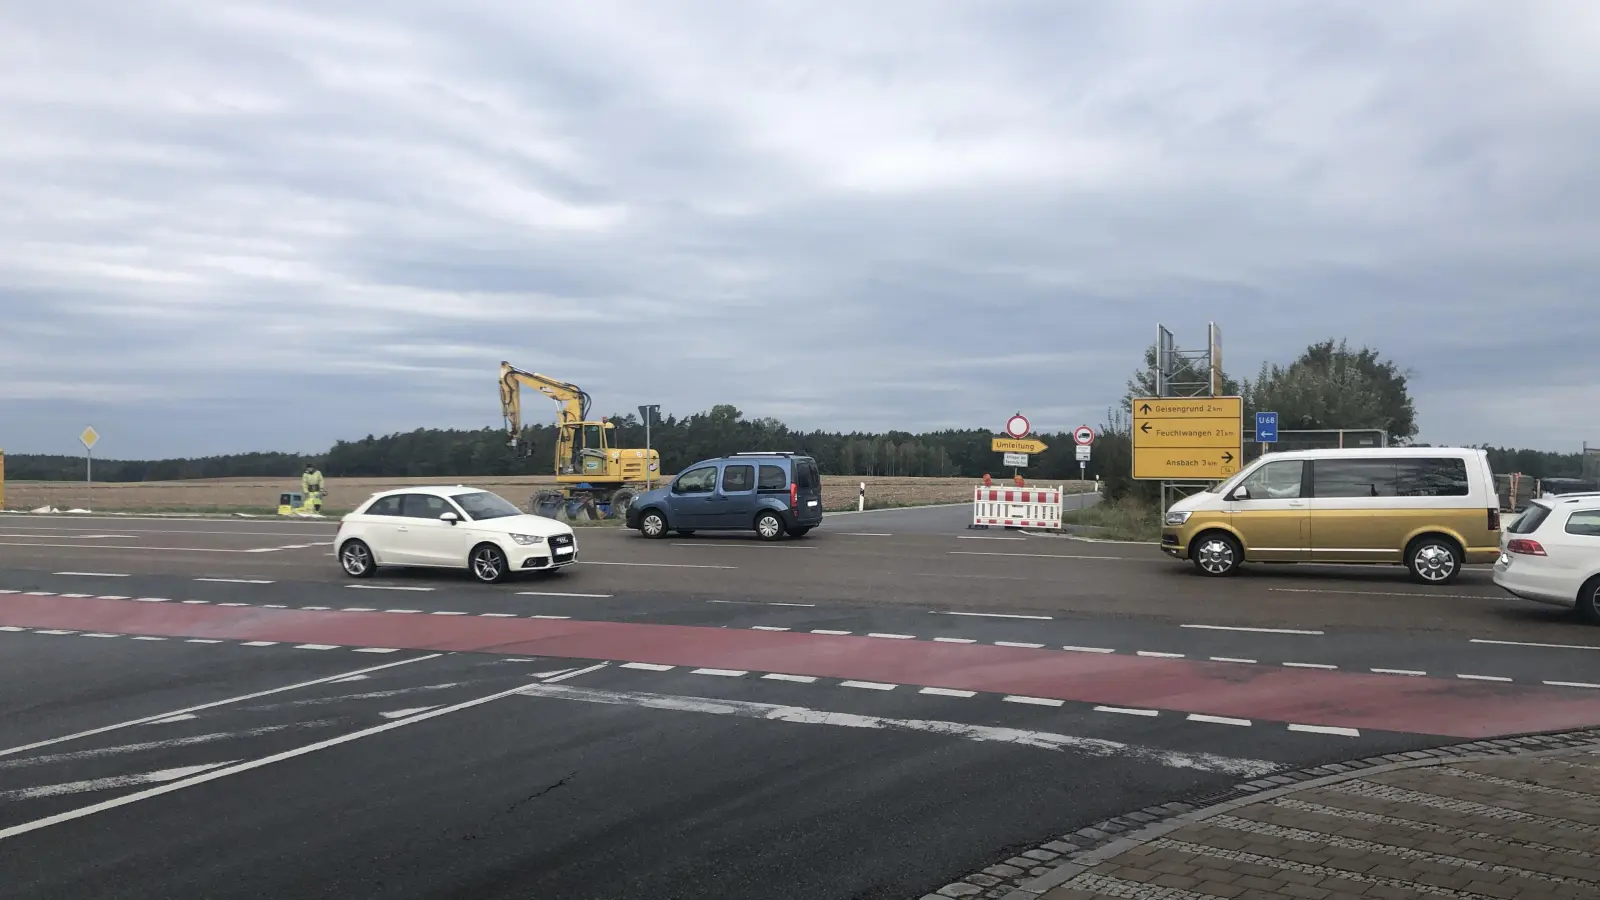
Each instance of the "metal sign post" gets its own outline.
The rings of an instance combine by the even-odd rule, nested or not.
[[[643,405],[638,407],[645,426],[646,476],[646,489],[650,490],[652,482],[653,468],[650,458],[651,442],[651,420],[659,410],[659,404]]]

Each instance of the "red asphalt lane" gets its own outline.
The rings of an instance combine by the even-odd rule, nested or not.
[[[590,621],[449,617],[420,614],[328,612],[16,595],[0,597],[0,625],[158,636],[212,638],[644,662],[677,666],[749,670],[1053,698],[1068,701],[1252,719],[1474,739],[1522,733],[1591,727],[1600,724],[1600,694],[1578,694],[1542,687],[1266,667],[974,645],[685,626]]]

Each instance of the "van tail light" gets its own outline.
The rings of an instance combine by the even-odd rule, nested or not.
[[[1488,511],[1488,530],[1493,531],[1497,531],[1501,529],[1500,512],[1497,508],[1490,508]]]
[[[1533,540],[1520,538],[1508,541],[1506,547],[1508,552],[1519,554],[1537,556],[1548,556],[1539,542]]]
[[[797,509],[798,505],[798,487],[797,483],[791,483],[789,492],[790,504],[791,509]]]

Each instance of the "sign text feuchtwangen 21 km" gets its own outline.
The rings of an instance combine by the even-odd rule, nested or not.
[[[1213,397],[1209,398],[1135,398],[1132,405],[1133,477],[1141,479],[1186,480],[1214,480],[1226,478],[1238,472],[1242,462],[1242,397]]]

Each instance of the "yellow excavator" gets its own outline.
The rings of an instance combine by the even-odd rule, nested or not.
[[[522,386],[533,388],[559,404],[555,466],[558,489],[539,491],[530,501],[530,512],[551,518],[563,511],[570,520],[584,513],[591,519],[624,517],[629,504],[660,472],[659,454],[654,450],[613,448],[610,444],[614,439],[614,423],[589,419],[591,397],[578,386],[518,368],[503,360],[500,370],[501,404],[510,447],[518,448],[522,427],[520,400]]]

